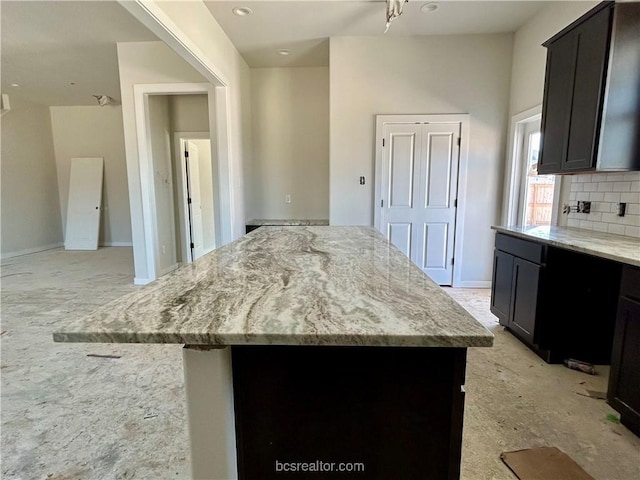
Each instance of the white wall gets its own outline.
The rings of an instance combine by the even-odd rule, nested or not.
[[[66,223],[71,157],[104,157],[104,167],[103,211],[102,211],[99,243],[104,246],[120,246],[131,245],[131,228],[124,142],[124,133],[122,121],[122,108],[118,105],[102,106],[66,106],[50,107],[54,146],[58,177],[60,207],[62,216],[62,227],[64,232]]]
[[[175,228],[172,163],[171,136],[171,126],[169,108],[169,97],[162,95],[150,95],[148,99],[149,125],[154,187],[154,194],[157,215],[155,220],[158,246],[157,256],[158,260],[158,268],[160,276],[175,267],[177,260],[177,252]]]
[[[58,192],[55,156],[54,152],[49,107],[32,103],[12,95],[10,101],[12,110],[1,117],[1,253],[4,258],[61,246],[63,241]]]
[[[463,258],[455,258],[461,267],[461,280],[466,285],[483,284],[491,280],[491,256],[493,237],[490,227],[497,221],[501,197],[503,159],[505,150],[512,48],[512,34],[490,35],[400,37],[334,37],[330,43],[330,221],[332,225],[349,224],[371,225],[373,221],[375,114],[413,114],[470,113],[470,145],[466,213],[463,236]],[[367,178],[367,184],[361,187],[357,181],[362,174]]]
[[[142,199],[134,101],[133,88],[135,84],[180,83],[203,83],[203,77],[162,42],[132,42],[118,44],[118,61],[120,74],[121,96],[123,122],[127,163],[127,172],[134,253],[135,278],[138,283],[144,282],[149,277],[146,255],[142,209]]]
[[[172,128],[174,132],[209,132],[209,117],[208,100],[207,95],[172,95],[169,97]]]
[[[196,52],[201,62],[210,69],[219,73],[228,87],[229,103],[229,124],[230,148],[229,171],[219,173],[228,175],[231,186],[230,192],[233,239],[243,235],[245,230],[245,205],[250,196],[250,189],[245,189],[245,178],[251,178],[251,134],[250,111],[250,72],[248,66],[218,23],[202,1],[157,1],[153,2],[175,26],[173,33],[181,41],[190,45],[192,52]],[[219,208],[227,208],[225,204]]]
[[[510,97],[510,115],[512,116],[536,106],[541,105],[543,100],[547,50],[541,44],[599,3],[593,2],[569,1],[571,2],[550,2],[515,33],[514,39]],[[562,179],[562,184],[560,196],[560,206],[570,202],[572,176],[564,175]],[[558,224],[566,227],[568,219],[566,215],[558,214]]]
[[[251,189],[254,195],[252,209],[257,218],[268,219],[329,219],[329,67],[307,67],[302,68],[265,68],[251,69],[252,134],[253,142],[253,181]],[[285,194],[291,195],[291,204],[285,203]]]

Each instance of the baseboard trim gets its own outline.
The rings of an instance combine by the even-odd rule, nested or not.
[[[6,253],[3,253],[0,257],[1,259],[5,259],[37,253],[54,249],[59,248],[64,246],[64,242],[58,242],[60,243],[46,245],[18,251]]]
[[[458,281],[454,286],[454,287],[459,288],[491,288],[491,281]]]
[[[146,285],[152,282],[154,280],[146,278],[141,278],[135,277],[134,280],[134,285]]]
[[[132,247],[132,242],[105,242],[100,244],[101,247]]]

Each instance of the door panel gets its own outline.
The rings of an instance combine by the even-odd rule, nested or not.
[[[192,254],[192,260],[195,260],[204,254],[204,235],[200,181],[199,151],[196,144],[191,141],[187,141],[188,153],[187,161],[188,181],[188,194],[191,201],[189,206],[190,210],[191,230],[191,242],[193,243]]]
[[[73,158],[71,164],[66,228],[65,237],[65,250],[96,250],[98,246],[103,180],[103,158]]]
[[[417,133],[391,133],[390,137],[389,194],[388,192],[389,204],[389,208],[402,207],[413,207],[413,183]]]
[[[411,223],[388,223],[387,238],[399,249],[406,255],[410,257],[411,247],[411,235],[412,227]]]
[[[534,340],[538,286],[540,274],[540,266],[519,258],[515,258],[514,261],[512,303],[512,308],[513,314],[512,321],[510,326],[512,330],[520,335],[532,345]]]
[[[448,224],[443,223],[433,223],[429,224],[424,224],[423,241],[423,256],[422,269],[433,269],[446,270],[447,253]]]
[[[508,327],[511,309],[512,282],[514,258],[512,255],[495,249],[494,254],[493,270],[492,289],[492,293],[490,309],[493,314],[497,316],[501,325]]]
[[[427,142],[427,155],[425,159],[427,163],[425,170],[426,174],[425,183],[426,194],[424,208],[430,208],[442,207],[448,208],[450,204],[450,189],[452,182],[451,176],[453,171],[452,162],[457,161],[453,154],[453,132],[435,133],[428,132],[426,140]]]
[[[389,147],[384,149],[381,184],[382,200],[380,229],[394,245],[407,254],[415,264],[440,285],[451,285],[453,277],[453,244],[454,240],[459,154],[460,123],[412,123],[408,124],[386,124],[383,131],[385,144]]]

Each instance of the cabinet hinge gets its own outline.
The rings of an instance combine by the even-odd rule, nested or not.
[[[461,144],[461,137],[458,137],[457,142],[457,144],[460,148]]]
[[[185,150],[184,154],[185,158],[189,158],[189,152]]]
[[[191,204],[192,203],[192,199],[190,198],[187,199],[188,204]]]
[[[193,247],[195,247],[193,242],[190,243],[190,248],[193,249],[195,248]]]

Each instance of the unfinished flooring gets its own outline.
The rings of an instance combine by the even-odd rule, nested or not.
[[[131,248],[113,247],[91,252],[69,252],[59,249],[2,261],[1,331],[1,470],[3,479],[189,479],[189,453],[183,385],[181,345],[54,344],[51,333],[68,319],[89,313],[92,309],[134,289]],[[634,480],[640,478],[640,440],[623,426],[607,421],[607,414],[616,412],[603,401],[583,396],[587,389],[606,391],[608,368],[599,366],[595,377],[557,365],[547,365],[500,326],[489,310],[489,289],[447,289],[446,290],[495,334],[494,348],[469,348],[468,358],[462,470],[463,480],[516,479],[500,459],[500,452],[543,446],[554,446],[565,452],[597,480]],[[117,356],[121,358],[93,357],[89,354]]]

